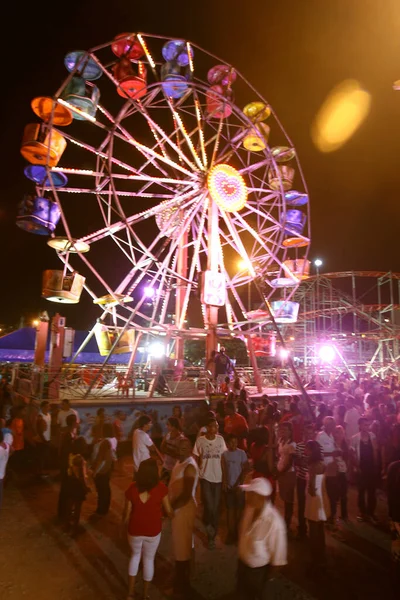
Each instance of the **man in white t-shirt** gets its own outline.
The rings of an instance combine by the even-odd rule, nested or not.
[[[199,465],[199,471],[203,505],[204,506],[203,521],[207,532],[210,550],[215,548],[215,539],[218,528],[222,482],[222,455],[227,449],[224,439],[218,432],[218,424],[215,418],[210,418],[207,424],[207,434],[197,438],[193,451]]]
[[[161,461],[163,461],[163,457],[157,449],[148,433],[151,430],[152,424],[151,418],[145,415],[143,415],[138,418],[133,435],[132,442],[133,464],[134,472],[137,472],[140,464],[145,460],[151,458],[151,453],[157,454]]]
[[[2,429],[0,429],[0,510],[2,505],[3,491],[3,483],[5,476],[7,464],[9,458],[10,452],[10,448],[9,444],[4,441],[4,435]]]
[[[274,590],[269,587],[269,582],[274,571],[287,564],[287,535],[285,523],[281,515],[271,502],[272,486],[267,479],[261,477],[253,479],[248,485],[241,486],[246,493],[246,505],[239,531],[238,556],[237,589],[241,599],[269,598],[271,592],[274,597]]]
[[[342,451],[336,447],[335,441],[333,433],[336,427],[336,423],[334,417],[328,416],[323,419],[323,430],[318,433],[317,440],[321,447],[325,466],[325,479],[327,495],[328,495],[330,503],[331,514],[328,520],[330,524],[334,523],[336,515],[337,504],[339,497],[339,490],[338,467],[336,460],[336,457],[342,455]]]
[[[61,408],[58,413],[57,418],[57,424],[61,429],[62,432],[67,430],[67,424],[66,420],[69,415],[74,414],[77,418],[76,422],[78,426],[80,422],[79,416],[77,411],[71,408],[69,400],[62,400]]]
[[[46,474],[46,467],[48,467],[51,435],[51,422],[50,405],[49,401],[45,400],[40,404],[41,410],[37,416],[36,427],[37,434],[36,439],[37,463],[38,475],[44,477]]]
[[[345,433],[347,441],[350,443],[354,435],[358,433],[359,429],[358,425],[358,421],[361,415],[357,408],[356,409],[354,399],[352,396],[348,396],[345,404],[347,409],[345,415],[344,414]]]

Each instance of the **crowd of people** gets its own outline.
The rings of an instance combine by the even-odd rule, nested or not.
[[[154,560],[162,533],[162,518],[171,518],[172,542],[175,560],[174,594],[179,598],[190,598],[190,569],[194,546],[193,537],[196,515],[201,514],[209,550],[213,551],[224,530],[224,544],[238,544],[237,588],[242,599],[257,600],[266,591],[274,569],[287,564],[287,542],[296,539],[305,543],[309,553],[309,576],[323,573],[326,568],[325,533],[349,522],[348,501],[349,487],[355,487],[358,497],[358,521],[376,525],[380,517],[376,513],[377,490],[386,496],[392,537],[393,573],[398,576],[400,559],[400,392],[394,379],[383,381],[367,378],[361,381],[344,378],[338,381],[335,396],[329,401],[312,401],[306,396],[285,398],[279,404],[265,395],[256,400],[249,399],[245,388],[224,373],[219,373],[220,397],[214,404],[205,401],[190,415],[174,405],[163,436],[153,436],[153,418],[143,413],[136,421],[128,444],[122,439],[120,415],[108,422],[101,407],[92,426],[90,444],[79,434],[79,413],[64,400],[54,423],[48,401],[43,401],[35,418],[35,436],[32,444],[34,469],[37,477],[47,477],[52,468],[59,468],[60,486],[57,510],[60,525],[74,536],[84,530],[80,523],[81,508],[91,489],[97,493],[97,507],[91,519],[103,519],[109,513],[111,498],[110,479],[126,453],[131,454],[133,462],[132,482],[126,491],[120,531],[128,537],[130,548],[128,598],[134,598],[137,574],[142,561],[145,599],[154,574]],[[24,464],[26,407],[14,407],[11,420],[0,424],[0,507],[8,458],[12,474]],[[295,499],[297,504],[297,532],[294,528]],[[220,518],[223,512],[227,528],[220,528]]]

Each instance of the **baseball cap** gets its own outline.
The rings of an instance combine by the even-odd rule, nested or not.
[[[259,477],[252,480],[249,484],[241,485],[239,487],[246,492],[253,492],[258,494],[262,496],[270,496],[273,490],[271,483],[267,479],[262,477]]]

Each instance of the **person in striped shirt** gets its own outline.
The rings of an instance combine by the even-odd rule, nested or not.
[[[295,464],[296,476],[296,483],[298,507],[298,539],[304,539],[307,535],[307,529],[306,520],[304,515],[305,511],[306,492],[308,473],[308,459],[305,452],[306,442],[310,440],[315,440],[316,434],[314,424],[310,423],[305,425],[303,432],[303,440],[296,444]]]

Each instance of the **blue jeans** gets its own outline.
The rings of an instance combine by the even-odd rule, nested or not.
[[[214,531],[214,535],[210,537],[215,537],[218,528],[220,505],[222,483],[216,483],[210,482],[202,478],[200,481],[202,495],[203,509],[204,507],[203,518],[203,522],[206,527],[208,526],[212,527]]]

